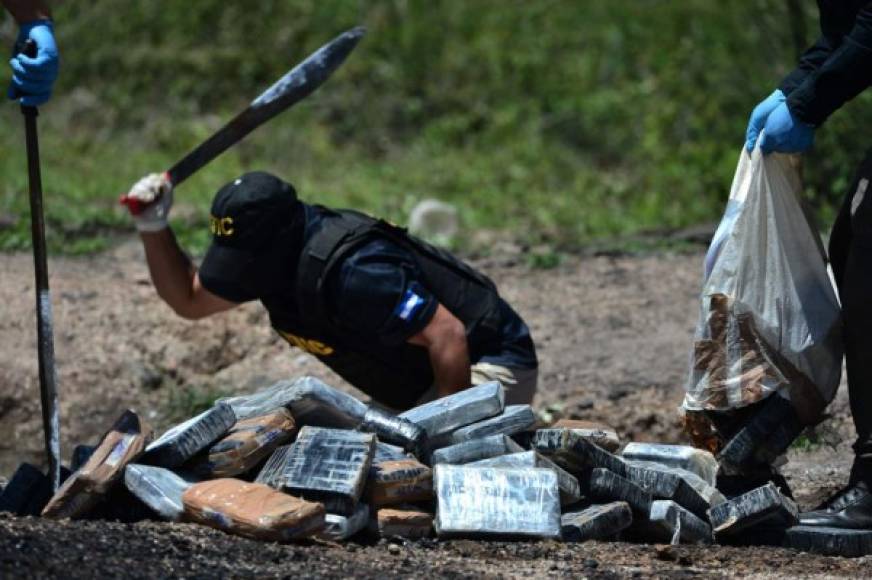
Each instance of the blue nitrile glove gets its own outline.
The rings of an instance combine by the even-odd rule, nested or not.
[[[21,24],[16,46],[31,38],[37,45],[37,55],[33,58],[20,54],[15,55],[10,61],[13,75],[8,91],[8,97],[13,100],[19,99],[22,105],[31,106],[38,106],[48,101],[51,95],[53,84],[58,75],[59,63],[58,51],[54,36],[52,20],[37,20]]]
[[[764,134],[760,143],[761,150],[765,155],[772,152],[791,153],[797,153],[804,152],[814,144],[814,127],[803,122],[793,116],[786,102],[780,105],[769,115],[764,128]]]
[[[746,133],[746,148],[748,152],[753,151],[760,133],[763,129],[770,114],[781,104],[785,102],[786,98],[781,89],[777,89],[755,107],[751,114]]]

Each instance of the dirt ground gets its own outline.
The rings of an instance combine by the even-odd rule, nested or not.
[[[590,543],[574,546],[553,543],[437,542],[283,546],[251,542],[194,526],[151,523],[130,525],[99,522],[49,522],[0,516],[0,577],[60,576],[129,577],[379,576],[384,575],[462,577],[475,576],[532,577],[573,574],[588,577],[700,575],[788,577],[862,575],[872,560],[829,558],[770,548],[688,547],[669,548],[626,544]],[[604,421],[614,426],[626,440],[682,442],[677,411],[682,398],[700,283],[701,252],[639,256],[573,256],[551,270],[531,269],[517,247],[496,243],[490,255],[473,261],[496,280],[503,294],[530,324],[540,357],[540,390],[535,406],[549,415]],[[159,429],[169,426],[181,406],[179,393],[243,393],[283,378],[312,374],[343,388],[343,383],[315,360],[290,348],[269,329],[265,313],[255,303],[199,323],[178,319],[153,293],[138,243],[131,241],[94,258],[50,260],[64,453],[67,457],[74,444],[94,442],[125,407],[134,408]],[[29,254],[0,255],[0,475],[9,476],[20,461],[41,462],[42,442],[35,351],[32,263]],[[792,451],[784,470],[802,507],[811,507],[845,482],[854,428],[850,426],[846,394],[842,387],[821,430],[830,444]]]

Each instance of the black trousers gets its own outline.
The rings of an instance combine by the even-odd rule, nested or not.
[[[829,252],[843,311],[847,374],[851,409],[858,437],[854,447],[856,458],[852,476],[852,480],[863,479],[872,483],[872,150],[870,150],[861,164],[856,176],[849,189],[832,231]]]

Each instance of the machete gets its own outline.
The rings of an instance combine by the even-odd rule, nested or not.
[[[169,169],[166,174],[171,184],[175,187],[259,126],[306,97],[322,85],[344,61],[365,33],[364,27],[357,27],[343,33],[322,47],[296,66],[250,103],[248,107]],[[121,199],[121,203],[127,205],[132,214],[138,214],[146,207],[142,203],[125,195]]]

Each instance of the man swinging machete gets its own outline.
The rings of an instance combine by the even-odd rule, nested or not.
[[[537,389],[537,357],[527,325],[500,295],[492,281],[452,255],[411,236],[400,228],[351,210],[335,210],[301,201],[292,185],[269,173],[249,172],[221,188],[214,197],[210,218],[212,242],[199,269],[180,248],[167,221],[177,180],[172,169],[164,174],[151,174],[136,182],[125,198],[144,246],[151,277],[159,296],[182,318],[200,319],[258,299],[267,310],[273,327],[288,343],[310,353],[381,404],[399,411],[486,381],[498,380],[505,386],[507,404],[530,403]]]

